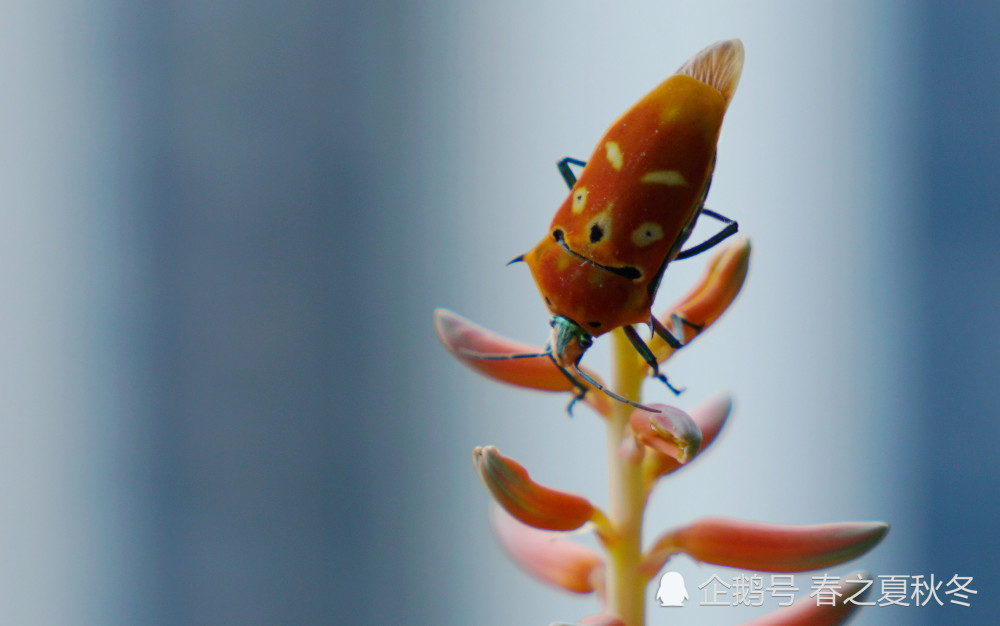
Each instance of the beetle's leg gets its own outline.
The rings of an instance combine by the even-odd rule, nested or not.
[[[676,350],[682,347],[682,342],[673,335],[655,316],[651,316],[649,323],[654,333],[659,336],[672,348]]]
[[[574,396],[567,407],[567,413],[573,418],[573,408],[576,403],[584,398],[588,389],[568,371],[556,362],[550,350],[540,353],[506,354],[497,354],[483,353],[463,348],[457,348],[460,352],[468,356],[484,360],[509,360],[529,358],[534,358],[546,356],[550,357],[560,372],[566,376],[573,386],[576,392]]]
[[[684,317],[676,313],[672,313],[670,317],[671,324],[675,337],[679,336],[681,340],[682,345],[686,345],[688,342],[687,334],[684,330],[684,326],[694,329],[696,334],[702,330],[703,330],[704,326],[691,322]]]
[[[580,369],[578,365],[575,368],[576,374],[581,378],[611,398],[634,407],[658,414],[659,410],[637,403],[609,390]]]
[[[585,166],[586,162],[570,157],[566,157],[557,162],[557,167],[564,180],[569,188],[572,189],[578,179],[569,167],[571,164],[581,167]]]
[[[634,347],[643,359],[652,369],[653,377],[664,383],[675,395],[679,395],[684,389],[679,389],[673,386],[668,380],[666,376],[659,372],[657,360],[650,349],[641,338],[633,326],[629,325],[625,325],[623,329],[626,335]]]
[[[554,364],[559,370],[573,385],[576,390],[576,392],[568,405],[566,409],[569,416],[573,418],[573,408],[576,403],[584,399],[588,389],[575,377],[565,368],[558,364],[550,352],[548,355]]]
[[[650,412],[659,413],[656,409],[634,402],[616,393],[611,391],[580,369],[578,364],[574,366],[575,374],[562,366],[556,361],[554,356],[549,355],[553,362],[576,387],[578,392],[568,406],[567,411],[572,418],[572,408],[576,403],[584,398],[589,389],[580,382],[581,379],[601,392],[615,400]]]
[[[691,257],[711,248],[734,234],[738,231],[738,222],[708,209],[703,208],[700,213],[716,219],[725,224],[724,228],[716,234],[705,241],[688,249],[682,251],[676,256],[674,260],[679,260]]]
[[[574,418],[573,410],[576,403],[584,399],[586,393],[582,392],[579,392],[573,396],[573,397],[566,407],[566,411],[570,418]]]
[[[672,348],[676,350],[682,347],[687,343],[686,338],[686,333],[683,332],[683,326],[687,326],[697,331],[701,331],[703,326],[692,323],[685,318],[673,312],[670,319],[673,331],[664,326],[655,316],[651,316],[649,323],[654,333],[659,336]]]

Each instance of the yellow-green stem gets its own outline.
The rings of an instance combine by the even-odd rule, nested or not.
[[[610,496],[609,517],[615,532],[608,542],[609,559],[606,586],[608,610],[622,619],[629,626],[645,626],[645,584],[638,570],[641,554],[641,538],[645,497],[643,491],[641,464],[622,459],[619,452],[632,407],[624,403],[615,402],[607,423],[607,448]],[[620,328],[612,333],[612,386],[615,391],[636,402],[640,401],[641,387],[644,371],[640,366],[633,347]]]

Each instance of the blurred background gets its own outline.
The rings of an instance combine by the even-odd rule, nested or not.
[[[609,123],[699,49],[717,40],[740,37],[748,54],[742,81],[726,119],[709,206],[738,220],[755,248],[741,299],[714,328],[668,364],[667,374],[689,390],[676,400],[662,386],[647,384],[646,398],[689,408],[721,390],[735,397],[735,415],[710,452],[659,488],[647,516],[647,534],[709,514],[793,524],[878,518],[893,528],[879,548],[831,575],[863,567],[877,574],[974,577],[972,607],[867,608],[856,624],[994,624],[1000,571],[997,555],[1000,332],[1000,249],[997,244],[1000,4],[937,2],[429,2],[138,2],[42,0],[0,6],[0,293],[0,622],[7,624],[546,624],[596,613],[597,602],[540,586],[509,563],[490,536],[487,495],[472,470],[471,448],[489,443],[524,463],[540,482],[607,501],[601,424],[585,407],[568,419],[563,397],[503,388],[462,368],[436,343],[431,310],[445,306],[510,337],[542,344],[548,331],[546,313],[525,266],[503,266],[540,239],[566,190],[554,164],[562,156],[587,158]],[[649,624],[732,624],[756,614],[749,609],[656,608],[650,587]],[[706,256],[670,266],[656,308],[661,312],[699,277]],[[679,558],[670,564],[693,582],[739,573]],[[606,339],[585,357],[587,365],[606,372]]]

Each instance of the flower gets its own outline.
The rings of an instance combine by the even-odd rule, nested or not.
[[[706,518],[666,533],[657,538],[644,557],[641,568],[648,577],[654,577],[672,554],[684,553],[701,562],[752,570],[774,572],[798,572],[818,569],[843,563],[864,554],[880,542],[888,531],[888,525],[881,522],[854,522],[797,526],[769,524],[724,518]]]
[[[523,466],[491,446],[476,447],[473,452],[475,469],[497,505],[492,522],[501,544],[514,561],[532,575],[552,585],[579,594],[595,593],[601,601],[601,612],[577,622],[581,626],[622,626],[643,621],[643,591],[673,555],[685,554],[699,562],[764,572],[800,572],[838,565],[867,553],[887,535],[888,524],[869,521],[796,526],[771,524],[719,517],[706,518],[663,532],[644,550],[641,544],[642,513],[653,487],[663,478],[694,461],[716,441],[732,410],[729,395],[715,395],[688,412],[665,404],[640,405],[637,399],[643,378],[653,370],[637,353],[633,361],[627,336],[618,329],[611,333],[618,353],[615,381],[637,398],[620,405],[602,393],[585,393],[584,400],[607,420],[613,493],[607,514],[583,496],[550,488],[533,480]],[[520,343],[493,333],[443,308],[435,312],[435,326],[441,342],[458,360],[482,374],[502,382],[531,389],[579,394],[604,384],[596,374],[586,369],[584,380],[575,381],[555,364],[547,349]],[[748,274],[750,244],[743,239],[716,253],[698,284],[659,319],[686,345],[713,324],[737,297]],[[856,587],[857,577],[840,579],[834,589],[838,602],[820,605],[807,595],[791,606],[747,622],[751,626],[833,625],[844,622],[857,607],[837,595]],[[648,345],[657,363],[662,363],[677,350],[657,336]],[[574,541],[569,532],[592,531],[608,556]]]
[[[702,434],[697,424],[688,414],[677,408],[661,404],[650,405],[660,412],[654,413],[640,408],[633,411],[630,418],[630,426],[637,440],[656,451],[683,464],[687,463],[699,452],[702,441]]]
[[[527,525],[542,529],[564,531],[573,530],[590,521],[606,524],[603,514],[586,499],[576,495],[547,488],[531,480],[525,468],[512,459],[501,455],[494,446],[476,447],[473,454],[476,470],[493,497],[508,513]]]
[[[604,559],[597,551],[573,541],[564,533],[544,531],[524,524],[495,506],[493,517],[494,532],[508,555],[528,573],[548,583],[575,593],[591,593],[602,587],[604,574]]]
[[[693,421],[701,434],[701,444],[697,452],[698,456],[711,446],[726,423],[732,409],[732,401],[727,394],[718,394],[703,402],[689,412],[689,416]],[[657,450],[652,450],[646,457],[643,468],[647,493],[655,484],[656,480],[688,464],[693,458],[683,463],[671,455],[661,453]]]

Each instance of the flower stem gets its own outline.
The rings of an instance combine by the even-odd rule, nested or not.
[[[606,600],[609,612],[621,618],[629,626],[643,626],[645,621],[645,583],[638,570],[641,557],[641,537],[645,498],[643,490],[641,464],[622,457],[619,452],[627,428],[632,407],[624,403],[613,403],[612,412],[607,421],[607,450],[609,469],[609,517],[615,532],[608,542],[609,564],[606,583]],[[633,348],[621,328],[612,332],[612,375],[613,387],[617,392],[639,403],[643,373]]]

